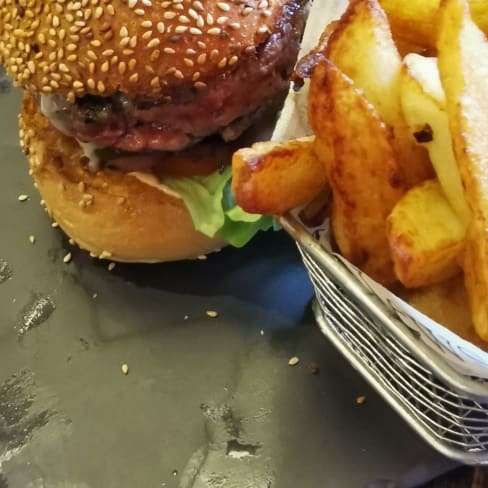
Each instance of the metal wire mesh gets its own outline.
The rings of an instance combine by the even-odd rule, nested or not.
[[[383,327],[377,324],[348,296],[347,287],[331,279],[323,265],[307,251],[305,247],[297,244],[315,289],[317,300],[315,311],[318,323],[323,331],[350,361],[421,436],[435,448],[449,457],[471,464],[488,464],[488,404],[457,393],[437,378],[434,373],[420,362],[405,345]]]

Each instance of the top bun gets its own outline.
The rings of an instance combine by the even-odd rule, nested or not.
[[[204,87],[207,83],[227,70],[236,68],[243,58],[255,55],[257,46],[264,42],[275,29],[287,0],[33,0],[22,2],[0,0],[0,61],[19,85],[34,93],[54,93],[66,96],[70,100],[87,94],[107,96],[119,91],[131,96],[142,95],[161,96],[180,86]]]

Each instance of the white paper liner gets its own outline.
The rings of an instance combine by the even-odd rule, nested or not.
[[[417,331],[419,338],[432,352],[432,356],[439,356],[460,374],[488,379],[488,354],[476,346],[460,337],[445,327],[430,319],[371,279],[358,269],[343,258],[338,256],[350,272],[374,295],[380,300],[410,329]],[[307,111],[308,82],[298,93],[291,89],[272,136],[273,140],[286,140],[311,135],[312,132],[308,124]],[[319,38],[325,27],[329,22],[338,18],[347,7],[347,0],[315,0],[310,11],[301,48],[300,57],[308,53],[318,42]],[[310,233],[316,237],[320,235],[320,243],[330,251],[329,226],[327,221],[322,228],[309,229]]]

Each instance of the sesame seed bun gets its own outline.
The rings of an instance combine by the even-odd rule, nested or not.
[[[82,248],[97,256],[115,261],[138,262],[154,262],[194,258],[220,248],[226,244],[218,237],[211,239],[195,230],[190,216],[181,200],[148,184],[131,175],[116,171],[100,171],[93,173],[85,169],[84,155],[76,141],[57,132],[39,112],[38,105],[30,95],[26,93],[20,117],[20,138],[23,149],[29,160],[31,173],[49,213],[66,233]]]
[[[172,90],[183,85],[202,88],[227,71],[236,69],[240,63],[256,53],[258,48],[276,28],[286,0],[205,0],[113,0],[70,1],[62,2],[34,0],[27,2],[0,2],[0,60],[19,85],[34,93],[65,95],[71,101],[86,94],[107,96],[120,91],[130,96],[171,94]]]

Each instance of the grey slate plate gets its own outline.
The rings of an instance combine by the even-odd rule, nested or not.
[[[28,175],[26,162],[18,147],[16,118],[21,93],[8,90],[8,82],[0,70],[0,433],[0,488],[164,488],[283,488],[412,486],[451,466],[423,444],[326,342],[315,325],[310,309],[312,290],[292,241],[282,233],[262,234],[245,250],[226,249],[204,261],[151,265],[119,265],[110,273],[105,265],[72,248],[59,230],[52,228]],[[307,369],[310,362],[319,363],[320,373],[313,376]],[[300,363],[294,367],[287,366],[289,357],[299,355]],[[358,395],[366,395],[366,403],[360,407],[354,402]],[[64,265],[62,258],[71,249],[73,262]],[[208,318],[205,310],[218,310],[218,318]],[[29,201],[18,202],[18,194],[29,194]],[[129,365],[129,375],[122,375],[121,364]],[[29,234],[36,237],[35,245],[29,242]],[[377,480],[398,480],[394,484]]]

